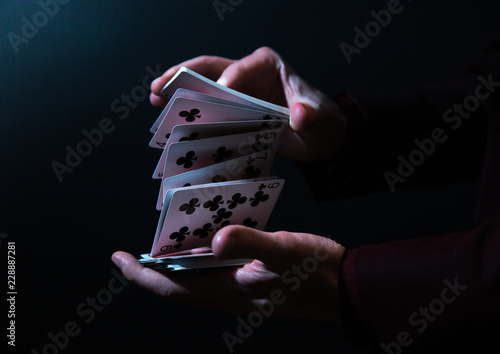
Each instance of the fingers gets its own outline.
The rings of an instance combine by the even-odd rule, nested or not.
[[[292,105],[290,112],[290,128],[295,132],[300,134],[306,131],[314,122],[317,116],[317,111],[306,103],[297,102]]]
[[[175,74],[183,66],[188,68],[212,80],[217,80],[226,67],[233,63],[233,60],[225,58],[213,56],[200,56],[181,63],[170,68],[161,76],[154,80],[151,84],[151,91],[150,100],[153,105],[159,107],[163,107],[169,100],[162,96],[161,91],[165,85]]]
[[[264,262],[264,259],[269,257],[269,252],[274,253],[280,245],[276,240],[269,236],[270,234],[250,228],[235,225],[233,226],[229,226],[224,228],[217,233],[212,242],[212,248],[214,253],[217,258],[225,259],[236,258],[249,258],[258,259]]]
[[[215,269],[205,270],[205,272],[194,272],[168,273],[164,274],[142,266],[135,258],[134,256],[125,252],[119,251],[112,254],[112,260],[120,269],[126,278],[134,284],[144,288],[149,291],[159,296],[170,300],[183,302],[202,303],[206,306],[210,305],[214,306],[220,304],[221,308],[225,307],[227,302],[233,299],[236,295],[239,296],[238,302],[246,302],[245,298],[250,296],[249,284],[261,278],[264,283],[265,278],[262,274],[260,277],[252,272],[253,267],[239,268],[226,267]]]
[[[311,159],[311,147],[321,144],[326,146],[325,142],[328,142],[331,137],[322,137],[326,134],[330,134],[328,125],[321,127],[320,131],[316,133],[312,128],[318,122],[319,113],[316,109],[312,108],[309,104],[301,102],[295,102],[290,109],[289,129],[286,129],[281,136],[278,148],[279,153],[284,156],[300,162],[305,162]]]
[[[118,266],[126,278],[133,283],[150,291],[160,296],[169,296],[172,289],[165,283],[166,279],[164,275],[151,269],[146,268],[139,263],[134,256],[126,252],[118,251],[113,254],[112,257],[113,262]],[[168,286],[159,286],[159,284],[165,284]]]
[[[286,89],[284,89],[283,78],[287,76],[288,68],[279,55],[269,48],[260,48],[253,53],[232,64],[225,69],[218,81],[218,83],[251,96],[276,104],[284,106],[288,104],[285,95]]]
[[[259,96],[259,92],[263,94],[271,90],[268,84],[271,82],[280,83],[280,76],[281,68],[286,66],[281,58],[276,52],[269,48],[264,47],[258,49],[253,53],[237,61],[225,58],[213,56],[201,56],[184,62],[170,68],[163,75],[152,82],[150,100],[153,105],[159,107],[164,107],[169,100],[161,95],[161,91],[165,85],[175,74],[182,66],[186,67],[206,77],[232,89],[244,91],[250,95]],[[275,93],[266,97],[269,101],[280,104],[284,104],[283,92]],[[277,86],[281,87],[281,83]]]
[[[316,248],[326,249],[326,252],[334,252],[336,243],[326,238],[310,234],[283,232],[278,232],[270,233],[254,229],[239,225],[232,225],[224,228],[217,233],[212,242],[212,248],[216,257],[221,259],[242,258],[257,259],[267,265],[274,267],[278,267],[302,260],[302,258],[309,256]]]
[[[217,80],[225,68],[233,62],[233,60],[225,58],[213,56],[200,56],[181,63],[170,68],[160,77],[153,81],[151,85],[152,92],[158,95],[161,93],[161,90],[164,86],[175,74],[181,67],[186,67],[212,80]]]
[[[344,248],[330,239],[310,234],[282,232],[269,233],[237,225],[232,225],[220,230],[213,240],[212,247],[217,258],[253,258],[257,260],[242,267],[226,267],[199,272],[173,273],[163,274],[142,266],[132,255],[124,252],[115,252],[112,258],[128,280],[166,299],[219,309],[237,314],[248,313],[255,309],[254,304],[269,298],[272,291],[283,288],[285,276],[288,284],[292,284],[291,279],[300,279],[308,279],[308,286],[302,286],[279,312],[286,315],[330,319],[338,315],[338,303],[336,295],[338,284],[338,272]]]
[[[182,65],[177,65],[170,68],[166,71],[159,77],[152,81],[151,86],[151,92],[157,95],[160,95],[162,89],[165,85],[175,74]]]
[[[151,104],[155,107],[162,108],[168,103],[168,98],[162,95],[156,95],[155,93],[151,92],[150,95],[150,100]]]
[[[269,48],[263,47],[258,49],[251,54],[239,60],[234,62],[225,69],[217,82],[223,85],[236,90],[240,90],[245,83],[250,81],[255,82],[269,82],[269,75],[275,76],[279,75],[279,71],[281,59],[276,52]]]

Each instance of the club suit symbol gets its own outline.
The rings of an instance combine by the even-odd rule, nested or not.
[[[186,122],[192,122],[196,120],[197,118],[201,118],[200,110],[195,108],[188,111],[181,111],[179,114],[179,116],[184,118]]]

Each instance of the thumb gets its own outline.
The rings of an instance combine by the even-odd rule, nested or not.
[[[290,113],[290,127],[294,132],[298,133],[302,133],[308,130],[309,127],[313,124],[316,119],[318,113],[317,110],[310,106],[309,104],[301,102],[296,102],[291,106]]]
[[[239,225],[231,225],[220,230],[215,236],[212,242],[212,249],[216,258],[226,259],[243,258],[257,259],[265,263],[276,262],[277,255],[283,255],[283,252],[290,247],[290,242],[284,239],[284,235],[290,233],[270,233]],[[288,239],[293,239],[293,237],[285,237]]]

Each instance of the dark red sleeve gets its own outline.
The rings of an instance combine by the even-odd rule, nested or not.
[[[354,343],[373,346],[383,353],[386,348],[399,346],[403,349],[408,343],[407,351],[447,347],[446,352],[456,352],[452,348],[463,350],[463,345],[476,344],[476,349],[496,341],[496,334],[492,335],[491,330],[500,326],[500,216],[488,220],[473,230],[441,236],[394,242],[361,247],[356,250],[348,250],[342,262],[341,283],[341,303],[344,328]]]
[[[486,150],[485,167],[482,174],[482,193],[478,201],[489,209],[481,215],[498,215],[481,222],[477,228],[452,234],[366,246],[345,253],[342,263],[340,282],[342,317],[345,330],[354,343],[373,347],[377,353],[445,353],[466,352],[483,353],[498,352],[497,334],[500,327],[500,224],[499,205],[500,127],[499,94],[495,91],[488,100],[483,100],[467,121],[462,122],[467,128],[451,129],[443,119],[444,112],[455,104],[463,102],[466,97],[473,96],[478,83],[490,78],[497,86],[500,81],[500,36],[483,53],[470,63],[454,71],[452,75],[438,83],[396,95],[354,96],[360,103],[358,114],[365,114],[365,152],[374,151],[381,159],[371,158],[377,166],[384,166],[374,174],[381,177],[384,170],[392,167],[383,165],[386,154],[395,162],[397,154],[402,154],[401,143],[407,138],[411,150],[413,140],[430,128],[443,127],[449,133],[450,141],[443,145],[442,150],[449,150],[451,158],[456,159],[461,170],[473,163],[480,167]],[[489,128],[487,136],[486,130],[480,132],[481,149],[472,154],[455,146],[452,139],[465,146],[464,141],[471,142],[474,134],[473,125],[485,122],[483,128]],[[373,144],[373,138],[380,138],[385,150]],[[444,177],[444,182],[452,181],[442,168],[438,172]],[[426,165],[431,169],[436,168],[430,158]],[[357,156],[359,164],[363,165],[363,156]],[[394,145],[398,147],[396,156],[392,152]],[[460,174],[451,169],[451,174]]]

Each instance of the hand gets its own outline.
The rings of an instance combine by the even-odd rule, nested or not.
[[[223,85],[261,99],[277,104],[290,107],[290,129],[285,130],[280,140],[280,153],[299,162],[309,162],[327,160],[332,159],[345,143],[347,127],[347,121],[337,104],[331,100],[318,90],[312,87],[296,74],[294,70],[275,52],[271,49],[263,47],[257,50],[252,54],[237,61],[219,57],[207,56],[201,56],[184,62],[169,69],[151,84],[152,92],[150,98],[153,105],[163,107],[168,101],[160,92],[166,83],[170,80],[180,67],[184,66]]]
[[[224,259],[243,258],[255,259],[252,263],[239,267],[228,267],[197,272],[169,273],[164,274],[142,266],[132,255],[120,251],[113,254],[112,259],[130,281],[166,299],[219,309],[236,314],[246,314],[261,309],[267,309],[267,316],[312,318],[341,323],[338,289],[338,277],[341,259],[345,248],[330,239],[310,234],[283,232],[269,233],[237,225],[225,227],[216,234],[212,241],[212,248],[216,258]]]

